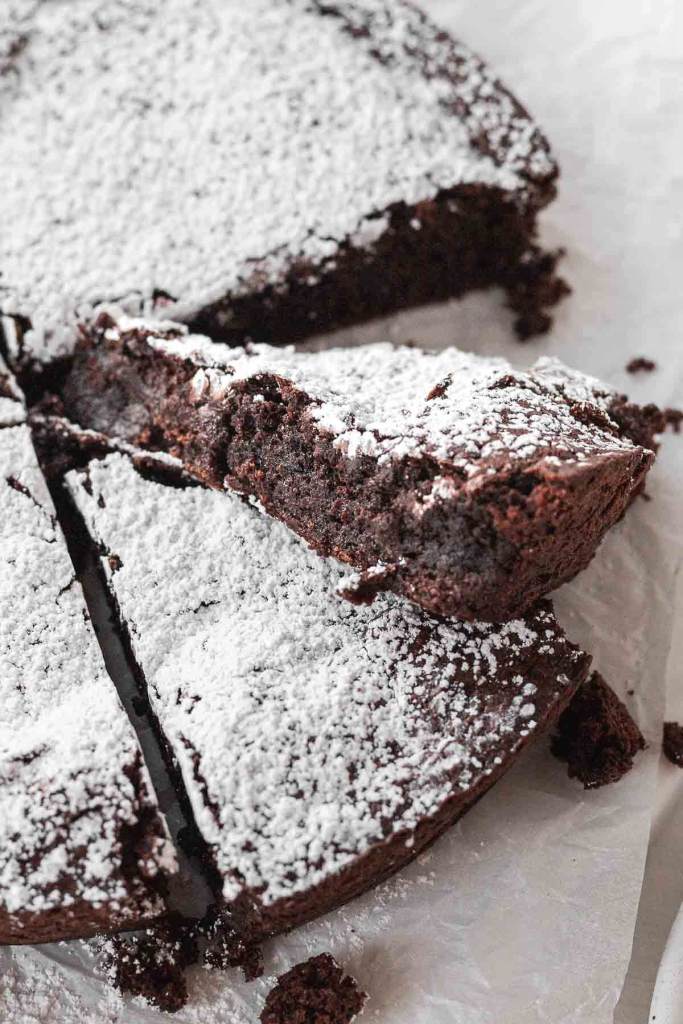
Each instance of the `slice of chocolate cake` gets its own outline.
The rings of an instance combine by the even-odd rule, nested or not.
[[[229,488],[253,497],[324,555],[336,556],[362,573],[350,586],[350,597],[369,601],[377,590],[390,589],[437,614],[501,622],[520,613],[587,565],[607,530],[620,518],[653,464],[653,430],[660,420],[656,410],[638,408],[590,377],[571,371],[555,360],[541,359],[527,372],[515,371],[505,360],[480,358],[451,348],[434,354],[413,348],[381,345],[303,353],[263,346],[236,349],[184,334],[177,326],[113,320],[104,314],[82,338],[62,394],[64,412],[73,422],[143,448],[160,450],[181,460],[186,470],[211,488]]]
[[[51,501],[36,460],[28,426],[16,423],[16,409],[1,423],[6,407],[0,400],[0,722],[0,943],[39,943],[138,926],[163,912],[163,875],[174,868],[174,857],[132,727],[107,675]]]
[[[502,774],[525,745],[559,713],[586,675],[590,659],[569,643],[545,602],[524,617],[499,626],[438,620],[392,595],[381,595],[372,607],[355,607],[334,592],[343,574],[338,564],[318,557],[281,525],[238,499],[198,487],[169,487],[142,477],[123,454],[114,454],[67,475],[66,484],[93,538],[164,744],[196,824],[198,842],[204,847],[217,897],[240,913],[256,936],[287,929],[343,903],[404,865],[477,800]]]
[[[23,343],[34,356],[55,355],[72,336],[63,326],[103,301],[119,301],[127,312],[165,311],[222,338],[284,341],[421,302],[445,299],[473,288],[502,284],[522,316],[521,331],[548,326],[539,310],[559,292],[544,279],[553,271],[534,245],[536,213],[554,197],[557,169],[544,136],[519,103],[479,58],[403,0],[257,0],[208,3],[203,0],[81,0],[77,3],[37,3],[12,31],[12,9],[9,18],[13,73],[0,80],[2,90],[0,222],[0,309],[34,327]]]

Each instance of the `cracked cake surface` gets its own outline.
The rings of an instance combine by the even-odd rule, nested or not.
[[[125,456],[116,453],[66,477],[68,487],[97,546],[165,745],[183,784],[223,900],[245,913],[259,933],[285,929],[334,907],[397,869],[453,821],[498,777],[521,747],[562,708],[586,673],[589,659],[568,642],[546,602],[525,617],[497,627],[435,620],[395,596],[382,595],[371,608],[353,606],[334,593],[343,571],[336,563],[320,559],[286,529],[237,498],[196,487],[170,488],[139,475]]]
[[[214,334],[297,335],[491,283],[515,286],[534,261],[532,241],[536,210],[552,198],[557,170],[546,140],[521,106],[476,56],[402,0],[253,0],[249,1],[168,0],[162,5],[141,0],[81,0],[77,3],[29,3],[10,9],[12,72],[0,77],[0,158],[4,170],[0,201],[0,309],[33,324],[23,343],[30,354],[43,359],[61,351],[72,337],[66,326],[104,301],[118,301],[129,311],[164,311],[180,319],[200,319]]]
[[[634,405],[596,380],[543,357],[527,371],[515,370],[506,360],[481,357],[450,348],[437,352],[379,344],[309,353],[263,345],[236,348],[184,333],[182,326],[102,315],[82,335],[60,395],[61,409],[71,422],[118,440],[179,459],[186,470],[209,487],[234,490],[254,498],[324,555],[336,556],[362,573],[346,587],[352,599],[370,600],[374,592],[389,588],[436,614],[499,621],[518,615],[587,565],[607,530],[619,519],[641,486],[654,459],[654,431],[661,423],[656,409]]]
[[[15,409],[2,421],[4,405],[0,402],[0,661],[0,943],[42,942],[129,927],[158,916],[165,908],[158,892],[163,873],[174,869],[174,855],[157,807],[135,734],[106,671],[50,497],[35,457],[28,425],[17,423]]]

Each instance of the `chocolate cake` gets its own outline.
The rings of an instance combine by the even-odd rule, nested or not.
[[[277,983],[267,996],[264,1008],[260,1016],[261,1024],[350,1024],[362,1010],[367,997],[359,988],[352,977],[346,974],[330,954],[321,954],[303,963],[298,964],[277,979]]]
[[[586,789],[596,788],[619,781],[633,766],[634,758],[646,745],[639,728],[626,707],[599,673],[594,672],[588,681],[581,686],[569,705],[559,718],[557,732],[552,741],[552,750],[558,758],[567,762],[569,777],[578,779]]]
[[[159,312],[193,323],[215,337],[281,342],[426,301],[440,300],[494,284],[507,288],[523,332],[548,327],[541,308],[560,294],[552,282],[554,258],[541,255],[534,242],[537,212],[553,198],[558,170],[546,140],[525,110],[478,57],[431,22],[418,8],[401,0],[255,0],[206,4],[204,0],[81,0],[77,3],[27,3],[25,18],[9,13],[6,50],[12,53],[12,73],[0,78],[2,105],[0,219],[0,311],[20,317],[26,355],[45,359],[63,350],[73,336],[67,326],[104,301],[118,301],[127,312]]]
[[[128,936],[116,935],[95,943],[101,967],[110,984],[122,992],[138,998],[166,1013],[175,1013],[186,1005],[188,997],[185,969],[199,961],[199,951],[193,926],[178,915],[171,916],[139,934]]]
[[[663,743],[662,748],[665,755],[670,762],[679,767],[683,767],[683,728],[677,721],[664,722],[663,731]]]
[[[345,586],[350,597],[369,601],[377,591],[389,588],[434,613],[472,620],[503,621],[520,614],[587,565],[607,530],[617,521],[641,486],[654,458],[653,430],[661,425],[658,411],[633,405],[592,378],[571,371],[555,360],[541,359],[527,372],[514,370],[505,360],[481,358],[452,348],[433,354],[415,348],[375,345],[305,354],[268,346],[226,347],[175,326],[101,316],[82,337],[62,393],[62,411],[75,423],[132,445],[166,452],[203,483],[217,489],[230,488],[258,500],[269,514],[283,521],[319,552],[343,560],[362,573]]]
[[[93,538],[166,751],[195,823],[217,898],[236,913],[253,938],[293,927],[344,902],[404,865],[478,799],[536,733],[553,720],[585,677],[590,659],[569,643],[545,602],[524,617],[498,626],[435,619],[393,595],[381,595],[372,607],[350,605],[334,593],[343,573],[337,564],[320,558],[283,527],[238,498],[197,487],[168,487],[139,475],[125,456],[116,453],[67,475],[66,484]]]
[[[161,895],[164,873],[174,869],[174,857],[132,727],[107,675],[51,501],[37,463],[27,425],[19,423],[21,403],[13,386],[14,397],[0,400],[0,708],[0,943],[38,943],[137,926],[165,911]]]

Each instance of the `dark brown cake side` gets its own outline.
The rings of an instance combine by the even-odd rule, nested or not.
[[[355,581],[358,599],[369,599],[375,590],[392,589],[434,613],[499,622],[515,616],[587,565],[606,532],[622,515],[653,463],[653,431],[661,424],[658,411],[633,405],[579,375],[555,378],[553,369],[525,374],[492,369],[495,376],[462,398],[450,391],[448,354],[430,355],[375,347],[313,355],[283,355],[283,368],[263,371],[263,349],[251,360],[242,350],[234,350],[234,365],[223,361],[223,347],[206,345],[218,354],[215,364],[194,352],[195,339],[140,326],[120,326],[103,316],[81,341],[57,408],[74,422],[130,444],[175,455],[190,474],[214,489],[230,488],[255,498],[323,555],[333,556],[370,575]],[[408,379],[405,414],[395,412],[387,428],[373,426],[384,414],[380,411],[349,413],[361,388],[402,392]],[[458,382],[484,372],[476,358],[451,351]],[[336,388],[350,429],[319,421]],[[461,425],[476,400],[479,414],[468,436]],[[403,456],[386,436],[397,436],[396,447],[410,445]],[[440,421],[433,428],[423,426],[431,415]],[[424,440],[428,429],[437,441]],[[412,365],[396,366],[405,357]]]
[[[646,746],[640,730],[626,707],[599,673],[595,672],[580,688],[570,704],[559,718],[557,732],[552,741],[552,751],[558,758],[567,762],[569,776],[582,782],[586,789],[597,788],[617,781],[632,768],[635,755]]]

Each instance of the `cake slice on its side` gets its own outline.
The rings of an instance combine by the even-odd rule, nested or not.
[[[11,403],[5,374],[0,403],[0,715],[0,943],[39,943],[134,927],[163,914],[164,873],[174,870],[175,860],[132,727],[106,672],[47,488],[37,464],[28,426],[17,422],[21,403],[13,386]]]
[[[534,242],[537,213],[555,196],[557,167],[545,138],[526,111],[479,58],[403,0],[254,0],[135,2],[131,0],[81,0],[74,4],[22,3],[23,19],[10,6],[7,50],[12,52],[12,73],[1,77],[0,309],[33,329],[23,338],[24,355],[44,360],[62,352],[72,337],[69,326],[102,302],[119,302],[129,314],[162,310],[225,340],[281,341],[495,284],[507,289],[523,335],[549,326],[544,308],[564,292],[553,275],[554,257],[541,255]]]
[[[653,432],[662,419],[653,407],[639,408],[594,380],[545,358],[523,373],[501,359],[486,359],[450,349],[435,353],[384,344],[306,354],[264,346],[235,349],[183,334],[183,327],[113,319],[103,314],[81,339],[58,407],[75,423],[121,441],[179,458],[187,471],[212,488],[229,488],[258,499],[267,512],[286,523],[320,553],[335,556],[365,574],[355,582],[355,598],[364,601],[383,588],[395,591],[434,613],[472,620],[503,621],[519,614],[587,565],[607,530],[617,521],[641,486],[654,458]]]
[[[198,487],[168,487],[139,475],[125,456],[114,453],[66,476],[66,484],[94,541],[166,750],[194,819],[218,898],[240,913],[244,924],[257,936],[293,927],[342,903],[399,869],[473,804],[506,769],[526,743],[557,716],[587,673],[590,658],[568,642],[547,603],[540,603],[526,617],[497,626],[435,620],[393,595],[381,595],[372,607],[356,607],[336,596],[341,567],[316,555],[286,529],[238,499]]]

